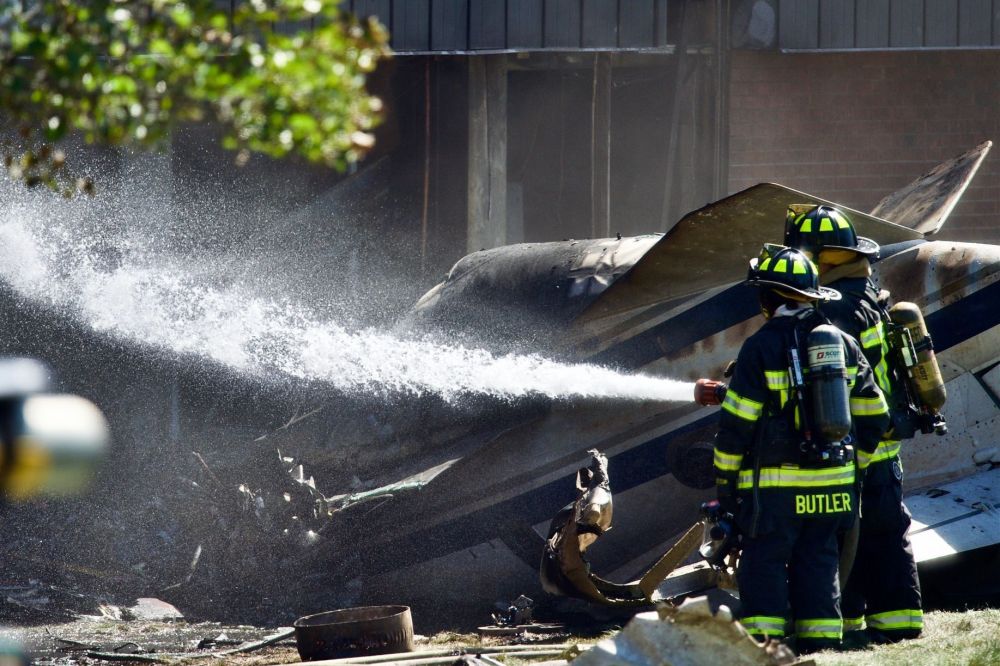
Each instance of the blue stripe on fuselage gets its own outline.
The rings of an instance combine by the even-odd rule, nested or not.
[[[745,321],[759,312],[757,289],[741,283],[730,288],[683,313],[667,320],[592,357],[589,362],[635,371],[667,355],[677,353],[703,339],[710,337]],[[973,337],[1000,323],[1000,309],[993,305],[1000,293],[997,283],[987,286],[926,317],[926,322],[937,351],[941,351]],[[914,243],[898,244],[903,249],[909,249]]]
[[[674,317],[668,319],[656,326],[603,351],[587,360],[592,363],[626,369],[636,370],[655,361],[663,356],[675,353],[697,342],[745,321],[760,312],[757,289],[740,283]]]
[[[993,283],[925,317],[925,321],[932,338],[935,351],[940,352],[975,337],[1000,323],[1000,309],[997,305],[1000,294],[1000,283]]]
[[[560,508],[574,501],[577,495],[572,475],[549,482],[519,495],[429,529],[419,538],[407,537],[406,548],[380,548],[376,569],[386,570],[440,556],[453,551],[464,549],[500,536],[503,526],[511,522],[532,525],[552,518]],[[715,413],[708,413],[704,417],[670,432],[635,446],[612,457],[609,464],[613,470],[612,492],[622,492],[669,473],[666,454],[668,442],[676,436],[712,425],[717,417]]]
[[[378,568],[384,570],[421,561],[473,546],[499,536],[503,525],[515,521],[525,524],[536,524],[554,516],[559,509],[576,498],[572,476],[568,476],[431,529],[432,537],[408,540],[406,549],[382,549]],[[619,346],[629,345],[631,356],[618,351],[619,358],[650,358],[639,365],[653,361],[664,353],[662,345],[654,341],[638,344],[641,337],[670,329],[671,340],[676,342],[675,349],[681,349],[680,340],[691,340],[687,344],[739,323],[756,313],[756,293],[743,285],[737,285],[692,310],[678,334],[674,328],[679,323],[672,320]],[[928,316],[926,322],[938,352],[950,348],[1000,324],[1000,309],[995,305],[1000,299],[1000,283],[994,283]],[[666,455],[667,446],[676,436],[713,425],[718,413],[712,412],[694,422],[635,446],[610,458],[609,467],[613,492],[623,492],[669,473]],[[747,302],[754,304],[754,311],[747,313]],[[696,517],[692,506],[692,520]]]

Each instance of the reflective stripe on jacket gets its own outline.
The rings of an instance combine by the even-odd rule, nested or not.
[[[752,485],[753,458],[751,454],[755,437],[768,419],[787,418],[782,412],[791,395],[792,386],[788,366],[788,341],[793,327],[799,326],[801,343],[807,331],[824,321],[815,309],[809,308],[794,316],[780,316],[771,319],[742,345],[720,415],[720,429],[715,441],[714,464],[719,492],[734,493],[738,488],[744,490]],[[888,425],[888,408],[869,365],[856,340],[843,334],[854,434],[858,450],[873,454]],[[760,475],[760,487],[812,487],[853,483],[853,465],[826,469],[797,469],[798,460],[788,460],[786,465],[763,468]],[[798,413],[794,417],[795,427],[800,426]]]
[[[858,340],[865,358],[873,369],[876,382],[889,403],[896,387],[889,369],[889,347],[886,332],[887,323],[878,304],[878,293],[872,281],[867,278],[841,278],[828,285],[842,293],[841,300],[824,303],[819,308],[825,317],[844,332]],[[862,471],[872,464],[891,460],[897,457],[900,450],[900,442],[895,440],[881,441],[873,455],[859,450],[857,458],[858,466]]]

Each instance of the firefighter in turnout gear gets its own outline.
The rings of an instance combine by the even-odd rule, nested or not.
[[[798,207],[789,207],[786,223],[786,243],[802,250],[819,265],[821,283],[841,292],[842,300],[820,304],[821,311],[833,324],[859,341],[865,356],[874,370],[876,381],[893,410],[892,415],[897,436],[886,435],[872,456],[860,451],[857,457],[858,468],[865,474],[862,487],[860,531],[854,565],[844,590],[842,604],[845,632],[862,631],[867,626],[868,639],[883,642],[918,637],[922,628],[921,590],[909,537],[910,515],[902,500],[902,471],[899,434],[907,437],[903,411],[895,405],[902,389],[890,363],[887,331],[892,322],[886,312],[888,293],[880,293],[871,279],[870,259],[877,257],[879,248],[872,240],[857,236],[850,220],[842,211],[828,206]]]
[[[789,625],[799,652],[806,652],[839,645],[842,635],[838,573],[838,535],[849,529],[856,516],[854,445],[871,454],[888,424],[888,408],[856,341],[825,322],[813,304],[840,296],[833,290],[819,287],[817,269],[802,252],[779,246],[766,246],[760,258],[751,260],[747,283],[757,287],[766,324],[742,345],[720,414],[720,429],[715,439],[714,461],[720,505],[733,514],[743,538],[737,576],[744,628],[758,639],[784,638]],[[832,373],[822,366],[832,360]]]

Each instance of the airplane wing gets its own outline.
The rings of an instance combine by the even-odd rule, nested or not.
[[[618,279],[580,315],[577,324],[585,327],[599,320],[626,314],[651,305],[679,299],[745,278],[748,259],[757,255],[765,242],[779,242],[783,239],[786,210],[789,204],[813,203],[835,205],[847,212],[860,235],[872,238],[882,245],[924,238],[921,233],[803,192],[775,184],[763,183],[754,186],[687,214],[668,232],[626,273]]]
[[[888,220],[927,235],[938,232],[965,191],[992,145],[992,141],[985,141],[974,148],[954,158],[941,163],[903,188],[883,198],[871,212],[872,216]]]
[[[913,517],[910,535],[916,562],[922,563],[1000,543],[1000,468],[996,467],[907,497],[906,503]]]

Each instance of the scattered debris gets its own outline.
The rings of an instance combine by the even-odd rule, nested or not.
[[[294,635],[295,631],[291,628],[284,628],[275,633],[261,640],[242,644],[232,649],[216,652],[180,653],[158,654],[133,651],[134,652],[88,652],[87,657],[112,661],[136,661],[148,663],[175,663],[203,659],[217,659],[241,653],[246,653],[259,650],[278,643]],[[131,646],[137,649],[142,649],[133,642],[121,647]]]
[[[136,604],[129,608],[128,610],[132,618],[140,620],[160,621],[167,620],[180,620],[184,619],[183,614],[174,606],[164,601],[154,598],[143,597],[136,600]]]
[[[492,614],[495,625],[506,627],[530,624],[534,621],[532,617],[534,603],[532,599],[524,595],[520,595],[517,599],[515,599],[504,613],[498,614],[496,613]]]
[[[607,458],[597,450],[591,450],[591,463],[578,471],[576,484],[578,496],[574,503],[563,508],[551,521],[540,567],[540,576],[543,589],[552,594],[570,597],[609,606],[629,608],[652,607],[653,603],[667,599],[660,594],[661,585],[683,562],[697,551],[707,533],[705,519],[696,523],[636,582],[621,584],[608,581],[595,574],[584,554],[587,548],[612,527],[612,503]],[[715,577],[702,575],[686,576],[685,583],[716,582]],[[688,594],[706,589],[680,586],[680,594]]]
[[[223,632],[212,638],[203,638],[196,644],[196,649],[200,650],[207,649],[212,649],[223,646],[227,646],[240,645],[243,641],[234,640],[229,638],[227,634]]]
[[[670,666],[712,666],[723,663],[733,666],[772,666],[795,663],[797,657],[781,643],[758,644],[732,617],[732,613],[723,605],[713,615],[708,597],[698,597],[686,601],[677,608],[662,604],[656,611],[639,613],[615,636],[600,642],[592,649],[572,661],[573,666],[607,666],[643,664]]]
[[[399,653],[322,660],[310,662],[311,666],[331,666],[362,665],[393,666],[398,664],[408,666],[425,666],[464,663],[492,664],[496,661],[512,658],[521,659],[544,657],[558,657],[565,661],[586,651],[591,646],[570,643],[542,647],[522,645],[498,646],[458,646]],[[296,666],[291,663],[282,666]]]
[[[169,659],[165,657],[149,656],[140,654],[126,653],[107,653],[89,652],[87,655],[88,658],[105,660],[106,661],[121,661],[147,663],[166,663]]]
[[[409,607],[388,605],[342,609],[299,618],[294,624],[296,640],[300,656],[307,661],[346,657],[357,657],[396,652],[408,652],[414,649],[412,616]]]
[[[521,595],[509,604],[506,610],[492,614],[494,624],[478,627],[478,632],[481,637],[490,636],[522,636],[528,633],[535,634],[548,634],[566,631],[566,626],[561,623],[548,623],[536,622],[533,617],[535,602],[525,595]]]

